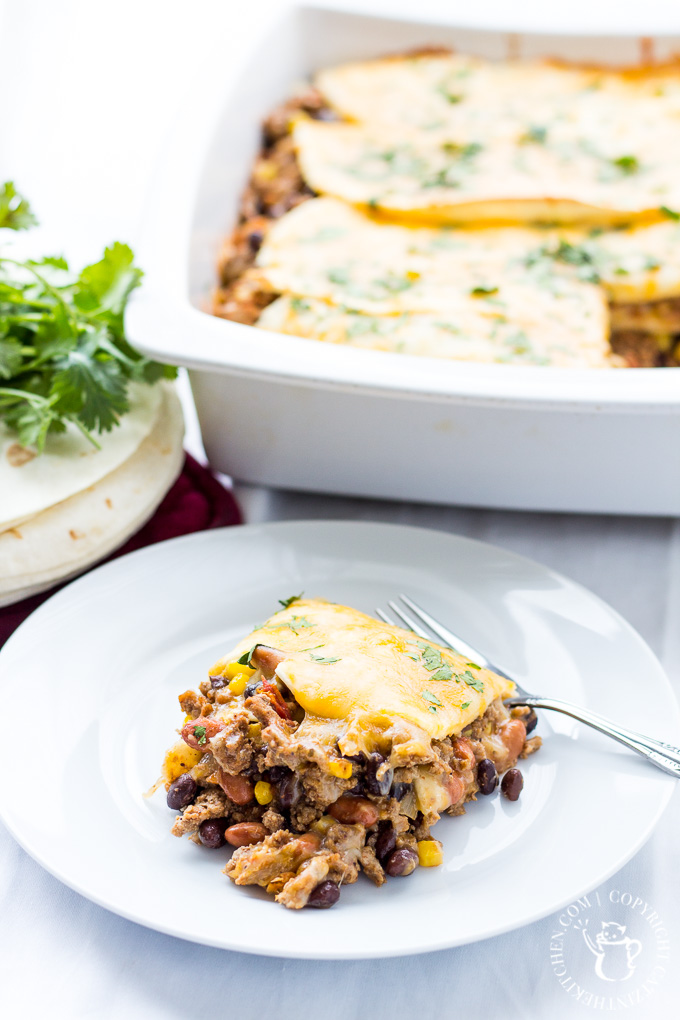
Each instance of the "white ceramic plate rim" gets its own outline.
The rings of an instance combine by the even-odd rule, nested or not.
[[[143,912],[121,908],[106,894],[51,862],[49,848],[32,839],[23,831],[21,815],[13,813],[7,801],[7,785],[13,781],[7,772],[0,779],[0,816],[14,837],[37,862],[62,882],[91,901],[128,919],[158,931],[202,944],[278,957],[329,959],[379,958],[429,952],[496,936],[541,919],[590,891],[620,869],[648,839],[670,801],[676,785],[671,778],[661,776],[662,785],[657,782],[655,811],[618,854],[614,853],[608,866],[595,871],[587,882],[569,890],[569,894],[529,910],[517,920],[502,924],[492,924],[472,938],[455,936],[433,939],[419,936],[408,946],[356,950],[320,945],[316,951],[300,950],[293,944],[245,944],[236,937],[209,938],[186,931],[181,926],[159,923]],[[548,578],[581,593],[607,613],[638,646],[646,650],[650,663],[661,669],[652,653],[632,627],[602,601],[573,582],[531,560],[475,540],[427,529],[362,522],[320,521],[292,521],[261,525],[242,526],[203,532],[151,546],[96,569],[75,581],[51,598],[20,626],[0,654],[0,679],[10,652],[30,642],[32,632],[40,629],[44,621],[68,608],[70,601],[104,584],[114,582],[123,575],[132,558],[137,562],[172,556],[175,549],[205,542],[239,542],[243,537],[261,534],[276,538],[284,545],[300,526],[330,531],[343,528],[345,532],[372,529],[377,539],[381,532],[402,533],[405,540],[409,534],[437,535],[443,543],[461,543],[497,555],[504,561],[537,568]],[[670,685],[661,672],[657,677],[660,687],[674,705],[667,723],[678,726],[680,718]],[[379,921],[380,891],[370,890],[375,899],[375,918]]]

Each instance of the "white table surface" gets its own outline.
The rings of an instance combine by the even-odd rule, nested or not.
[[[267,959],[200,947],[143,928],[107,912],[67,889],[31,860],[0,825],[0,1006],[4,1016],[172,1020],[189,1016],[253,1018],[268,1015],[299,1020],[315,1017],[407,1019],[411,1017],[570,1018],[595,1010],[664,1019],[676,1016],[680,992],[680,871],[676,866],[680,805],[677,795],[651,840],[635,858],[600,890],[601,900],[618,890],[648,903],[662,918],[672,944],[657,988],[649,1000],[634,982],[611,982],[612,1000],[588,1002],[575,986],[561,987],[550,963],[550,940],[560,920],[556,916],[494,940],[459,949],[403,959],[338,964]],[[0,5],[1,64],[0,171],[27,193],[43,223],[36,244],[78,259],[92,258],[113,238],[134,241],[147,179],[187,83],[200,75],[207,50],[228,61],[251,19],[265,17],[276,0],[177,2],[34,0]],[[680,520],[509,513],[314,496],[244,487],[236,490],[247,522],[305,518],[376,520],[417,524],[480,538],[538,559],[583,583],[611,603],[643,634],[680,688]],[[612,19],[612,25],[647,16],[679,20],[669,3],[628,4],[579,0],[554,18]],[[201,453],[187,385],[182,382],[190,450]],[[592,986],[594,958],[580,960],[572,978],[585,989]],[[621,917],[605,906],[592,914],[594,925]],[[524,3],[517,10],[527,20],[534,8],[545,19],[546,4]],[[615,999],[635,989],[642,1001],[625,1007]],[[489,18],[504,8],[498,2],[479,5]],[[20,763],[1,763],[20,779]],[[583,832],[583,853],[587,853],[589,833]]]

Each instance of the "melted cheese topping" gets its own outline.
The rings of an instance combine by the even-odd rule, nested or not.
[[[331,729],[343,754],[401,744],[401,751],[427,757],[430,740],[456,734],[486,711],[489,704],[498,697],[510,697],[515,687],[510,681],[473,664],[448,648],[422,641],[411,632],[385,624],[354,609],[316,599],[302,599],[275,615],[236,646],[227,658],[220,660],[211,671],[212,675],[260,643],[287,653],[275,672],[308,715],[298,730]]]
[[[339,201],[327,198],[308,201],[277,222],[267,236],[257,263],[272,289],[286,296],[265,309],[257,324],[269,330],[379,350],[483,362],[600,367],[610,367],[607,308],[602,291],[556,258],[534,258],[546,238],[537,229],[491,228],[476,230],[427,229],[380,223]]]
[[[322,71],[316,84],[333,106],[353,123],[325,123],[301,120],[295,128],[295,140],[305,180],[317,191],[394,214],[438,221],[527,220],[575,221],[608,224],[625,221],[632,216],[658,216],[660,206],[680,208],[680,186],[672,140],[680,125],[680,65],[644,72],[622,72],[563,67],[542,62],[492,63],[461,56],[426,56],[364,62]]]

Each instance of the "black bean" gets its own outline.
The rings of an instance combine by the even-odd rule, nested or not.
[[[253,230],[248,235],[248,241],[250,249],[254,254],[258,252],[264,238],[263,232],[259,230]]]
[[[504,775],[501,782],[501,789],[504,796],[511,801],[518,801],[523,785],[523,776],[519,769],[515,768],[511,768]]]
[[[247,684],[244,690],[244,698],[251,697],[260,687],[262,682],[261,678],[252,681]]]
[[[340,890],[337,883],[327,880],[318,884],[311,893],[306,905],[313,908],[326,909],[332,907],[338,900],[340,896]]]
[[[390,792],[392,797],[399,801],[402,800],[410,789],[412,784],[404,782],[393,782],[392,787]]]
[[[379,779],[377,775],[378,769],[385,764],[385,758],[375,751],[369,755],[366,763],[364,777],[364,783],[367,791],[375,796],[385,796],[389,793],[392,783],[394,774],[393,769],[388,768]]]
[[[491,759],[485,758],[479,762],[477,769],[477,776],[480,792],[484,795],[489,795],[495,790],[498,784],[498,776],[494,762]]]
[[[185,807],[194,800],[198,789],[197,784],[193,778],[188,773],[184,773],[175,780],[170,786],[167,792],[167,803],[168,807],[174,810],[179,810]]]
[[[226,686],[226,679],[222,676],[216,676],[214,677],[210,677],[211,686],[213,690],[217,690],[222,688]]]
[[[391,855],[396,848],[396,834],[391,822],[387,821],[383,821],[379,823],[379,834],[375,846],[375,852],[378,860],[382,863]]]
[[[225,842],[224,833],[228,823],[227,819],[222,818],[218,819],[210,819],[203,821],[200,825],[198,830],[199,838],[202,844],[207,847],[213,849],[223,846]]]
[[[418,864],[418,855],[414,850],[405,847],[400,849],[394,850],[384,865],[386,873],[393,877],[405,877],[409,875],[414,871]]]
[[[299,801],[302,794],[301,782],[295,773],[291,772],[278,785],[279,802],[283,808],[289,808],[295,805]]]
[[[268,770],[270,781],[274,783],[279,783],[285,778],[291,775],[292,773],[290,769],[284,766],[273,766]]]
[[[525,724],[526,730],[527,735],[531,733],[535,728],[537,724],[538,720],[535,711],[532,709],[530,709],[529,713],[522,718]]]

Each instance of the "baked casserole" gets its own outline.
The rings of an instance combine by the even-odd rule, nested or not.
[[[338,900],[341,886],[355,882],[361,870],[379,887],[390,877],[406,877],[418,866],[436,866],[442,862],[442,846],[429,832],[442,814],[462,815],[467,802],[500,787],[507,798],[517,800],[523,783],[516,762],[540,747],[540,737],[529,737],[537,716],[528,708],[507,709],[502,701],[513,693],[513,683],[451,651],[350,608],[321,600],[298,597],[283,600],[281,609],[214,665],[197,692],[188,690],[178,698],[185,717],[180,740],[165,756],[162,774],[169,806],[179,812],[171,831],[214,849],[227,844],[237,848],[223,870],[238,885],[259,885],[288,908],[329,907]]]
[[[350,64],[324,70],[265,120],[262,149],[243,197],[237,227],[225,243],[219,262],[220,282],[212,309],[219,316],[286,334],[392,352],[492,363],[597,368],[680,365],[680,190],[675,139],[680,118],[680,63],[620,71],[542,61],[497,63],[437,50]]]

